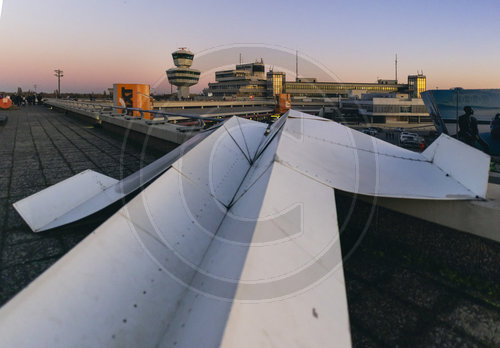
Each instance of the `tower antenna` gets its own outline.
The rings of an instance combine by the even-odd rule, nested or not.
[[[398,60],[397,57],[397,53],[395,56],[395,75],[396,85],[398,81],[397,72],[398,72],[397,69]]]
[[[298,82],[298,50],[296,50],[296,82]]]

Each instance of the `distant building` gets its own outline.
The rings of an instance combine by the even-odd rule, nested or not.
[[[290,94],[292,98],[303,97],[341,97],[346,98],[350,96],[354,90],[362,93],[393,93],[401,91],[408,87],[404,84],[398,84],[391,80],[379,80],[375,83],[342,82],[319,82],[314,78],[300,78],[295,82],[287,81],[285,91]]]
[[[298,77],[295,82],[302,83],[315,83],[317,82],[317,78],[307,77]]]
[[[195,69],[189,68],[192,64],[194,58],[194,54],[184,48],[183,48],[172,53],[172,55],[176,68],[172,68],[166,71],[167,75],[170,84],[175,85],[178,91],[178,99],[185,99],[189,97],[189,87],[198,83],[200,75],[200,71]]]
[[[398,84],[397,80],[385,79],[378,79],[377,82],[378,84],[387,85],[396,85]]]
[[[215,82],[210,83],[204,93],[217,98],[226,97],[244,98],[259,97],[271,98],[282,93],[288,93],[293,101],[323,98],[335,98],[337,101],[342,98],[359,98],[363,95],[373,93],[388,95],[400,93],[406,93],[407,98],[410,91],[416,98],[420,98],[420,92],[425,90],[425,76],[421,75],[409,76],[408,80],[411,86],[405,83],[399,83],[395,80],[388,80],[380,79],[373,83],[359,82],[320,82],[314,77],[301,77],[293,81],[287,81],[285,72],[271,70],[265,73],[265,65],[261,58],[260,62],[236,65],[236,69],[215,71]]]
[[[425,91],[426,91],[426,76],[420,73],[416,75],[412,75],[408,76],[408,86],[409,96],[413,98],[421,98],[421,93]]]
[[[277,95],[281,94],[285,92],[286,80],[286,75],[284,72],[280,72],[271,70],[267,74],[267,96],[269,97],[273,97]]]
[[[211,93],[215,97],[266,97],[267,83],[265,71],[265,66],[262,60],[259,62],[235,65],[237,66],[234,70],[225,70],[215,72],[215,83],[209,83],[206,93]]]
[[[349,99],[340,101],[339,109],[345,120],[374,123],[424,123],[431,122],[428,111],[422,99],[414,98],[408,98],[406,94],[366,94],[360,99]]]

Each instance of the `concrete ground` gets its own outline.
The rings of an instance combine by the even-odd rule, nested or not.
[[[337,198],[352,337],[354,346],[365,347],[399,346],[480,347],[500,346],[500,244],[386,210],[339,193]],[[143,152],[141,146],[113,136],[105,131],[39,106],[33,106],[10,112],[7,124],[0,126],[0,306],[6,302],[91,232],[111,214],[110,210],[72,226],[38,234],[33,234],[12,207],[12,203],[85,169],[91,169],[118,179],[135,171],[159,157],[162,153]]]
[[[353,346],[366,347],[398,346],[443,347],[491,347],[500,345],[500,244],[478,237],[387,210],[355,199],[351,196],[337,194],[337,203],[345,272]],[[356,212],[351,215],[351,207]]]
[[[128,145],[122,138],[115,138],[101,130],[49,110],[41,106],[27,106],[18,111],[8,112],[9,119],[6,125],[0,127],[0,301],[1,305],[18,292],[99,225],[106,217],[96,216],[83,224],[38,234],[33,233],[13,208],[11,204],[86,169],[94,170],[117,179],[127,176],[159,157],[162,154],[142,154],[140,147]]]

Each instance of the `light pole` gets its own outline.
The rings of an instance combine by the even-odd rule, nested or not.
[[[60,80],[64,75],[63,76],[63,71],[59,69],[54,70],[55,74],[53,75],[56,76],[58,79],[58,87],[57,98],[60,98]]]

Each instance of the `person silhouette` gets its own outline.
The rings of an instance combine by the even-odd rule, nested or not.
[[[490,130],[491,136],[492,138],[496,140],[500,140],[500,113],[497,113],[490,123],[490,127],[491,131]]]
[[[478,125],[477,119],[472,116],[474,112],[471,106],[465,106],[464,109],[465,114],[461,115],[458,120],[459,126],[458,139],[467,144],[473,147],[476,141],[480,144],[483,149],[485,153],[489,154],[489,147],[487,143],[479,136]]]

